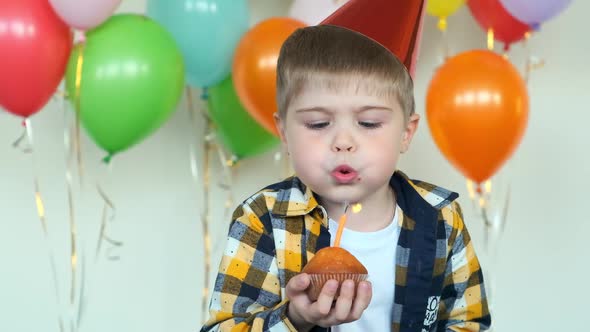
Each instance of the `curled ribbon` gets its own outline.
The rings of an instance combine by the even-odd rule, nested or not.
[[[44,201],[41,194],[39,177],[36,171],[37,168],[34,154],[33,131],[30,119],[23,120],[24,132],[13,144],[13,147],[20,150],[24,153],[30,153],[32,162],[33,173],[34,195],[37,215],[41,223],[45,242],[47,247],[47,251],[51,272],[52,281],[55,294],[56,303],[58,308],[61,308],[61,299],[57,275],[55,255],[51,244],[48,229]],[[64,332],[64,320],[61,313],[58,313],[57,322],[60,332]]]
[[[511,190],[509,184],[506,191],[506,195],[503,202],[499,213],[490,214],[491,205],[490,204],[492,196],[496,194],[492,189],[494,183],[490,180],[486,181],[483,185],[477,185],[468,180],[467,185],[469,196],[477,205],[477,207],[484,222],[484,238],[485,244],[484,246],[488,255],[491,251],[491,242],[492,232],[495,231],[498,238],[504,231],[510,204],[510,198]]]
[[[98,259],[100,252],[102,248],[102,243],[106,242],[111,245],[106,252],[106,257],[110,260],[119,260],[120,256],[114,254],[115,249],[121,247],[124,243],[121,241],[115,240],[108,236],[107,227],[108,221],[112,222],[115,218],[116,210],[114,205],[111,200],[105,192],[100,185],[97,185],[97,190],[104,202],[101,221],[101,225],[97,242],[95,257],[95,259]],[[109,210],[112,210],[112,215],[108,218]]]
[[[526,58],[524,78],[525,82],[528,84],[532,71],[537,70],[545,66],[545,60],[536,57],[531,55],[531,49],[530,51],[529,41],[532,36],[531,32],[525,32],[525,38],[523,43],[526,49]]]
[[[83,73],[84,56],[85,46],[85,37],[82,42],[78,45],[79,49],[76,65],[75,88],[75,94],[74,98],[75,108],[75,136],[73,147],[75,152],[76,158],[80,179],[81,181],[84,172],[83,163],[82,165],[81,146],[80,123],[81,101],[81,88]]]
[[[66,154],[66,167],[65,176],[67,188],[68,208],[70,232],[70,260],[69,258],[71,279],[70,286],[70,303],[71,309],[76,316],[76,319],[70,321],[72,331],[76,331],[79,321],[79,308],[74,308],[77,302],[79,304],[77,296],[77,283],[83,281],[78,279],[78,267],[79,261],[77,239],[77,226],[75,216],[75,205],[73,187],[73,160],[75,153],[75,147],[76,143],[72,141],[72,137],[79,139],[75,135],[75,124],[69,127],[67,122],[68,116],[67,103],[62,98],[62,106],[64,113],[65,122],[64,137],[64,142]]]
[[[210,154],[212,150],[212,136],[210,135],[211,127],[211,122],[204,106],[201,114],[206,121],[205,132],[205,137],[203,141],[203,157],[202,164],[203,174],[202,178],[203,186],[203,210],[201,214],[201,221],[203,237],[204,251],[204,272],[201,309],[203,322],[207,316],[207,302],[209,294],[209,286],[211,266],[210,211],[209,213],[210,201]],[[186,91],[189,115],[192,125],[196,130],[197,124],[193,99],[191,89],[187,86]],[[190,147],[191,168],[193,179],[196,183],[200,182],[195,151],[195,148],[191,142]],[[200,98],[203,103],[209,98],[205,88]]]

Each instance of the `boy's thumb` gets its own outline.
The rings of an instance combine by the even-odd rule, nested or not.
[[[288,284],[288,286],[291,286],[291,291],[304,291],[308,287],[310,283],[310,279],[308,274],[302,273],[293,277]]]

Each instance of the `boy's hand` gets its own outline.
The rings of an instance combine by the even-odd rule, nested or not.
[[[324,286],[316,302],[312,302],[306,292],[310,284],[310,278],[307,274],[303,273],[292,278],[288,283],[286,287],[286,294],[289,300],[290,300],[287,313],[288,318],[299,331],[308,331],[315,326],[328,327],[358,320],[369,304],[372,296],[372,291],[370,283],[366,281],[359,283],[355,296],[354,282],[351,280],[347,280],[342,284],[339,295],[334,305],[333,304],[339,286],[337,280],[329,280]]]

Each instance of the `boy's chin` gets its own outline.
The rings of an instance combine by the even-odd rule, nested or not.
[[[342,185],[314,192],[321,197],[321,201],[330,203],[334,204],[347,202],[351,203],[355,203],[363,201],[369,194],[357,186],[349,186]]]
[[[317,190],[313,190],[313,186],[309,186],[315,194],[319,196],[320,200],[325,203],[338,204],[348,202],[352,204],[357,203],[362,203],[369,199],[375,198],[378,193],[385,193],[388,191],[382,190],[384,186],[389,184],[377,185],[376,183],[360,182],[362,183],[348,184],[331,184],[328,186],[325,185],[317,188]]]

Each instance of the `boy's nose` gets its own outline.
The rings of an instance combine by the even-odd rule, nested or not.
[[[357,143],[355,139],[354,134],[348,129],[344,129],[344,128],[333,133],[336,134],[332,138],[332,152],[354,152],[356,149]]]
[[[348,137],[340,136],[335,138],[332,148],[333,152],[354,152],[356,149],[356,145],[352,137]]]
[[[353,146],[351,145],[341,145],[339,146],[334,146],[334,151],[336,152],[345,151],[349,152],[353,151]]]

